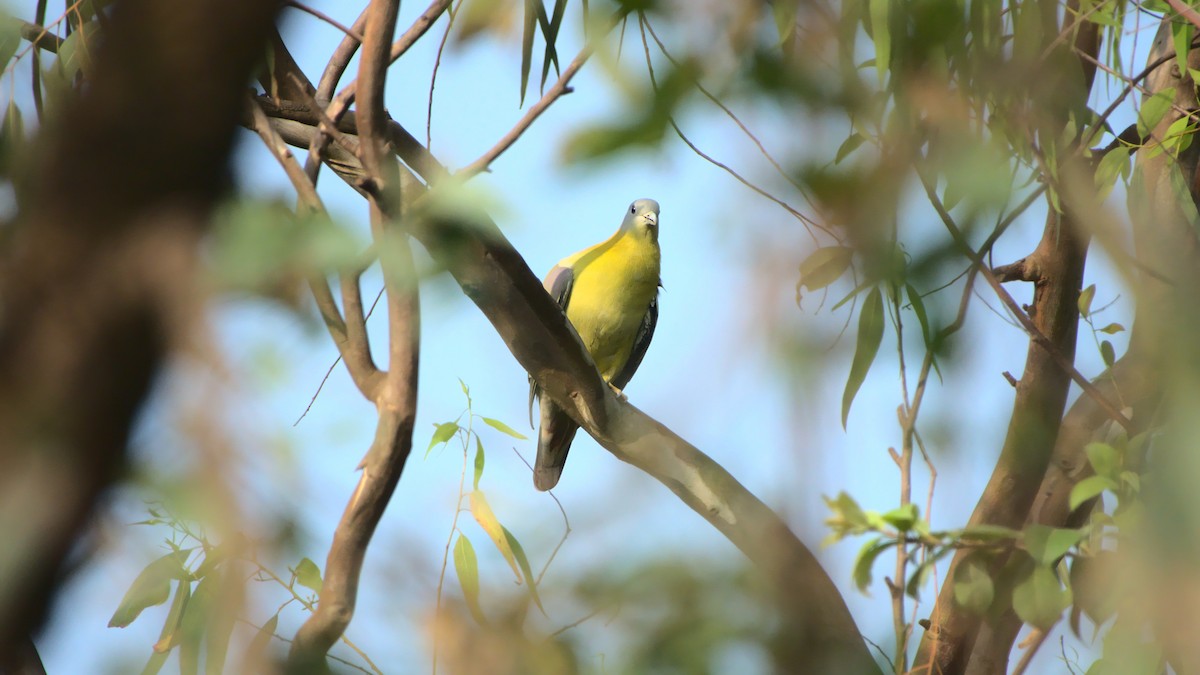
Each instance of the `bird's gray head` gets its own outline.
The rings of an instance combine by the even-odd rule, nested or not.
[[[650,234],[656,237],[657,233],[659,212],[660,208],[658,202],[652,199],[643,198],[635,201],[627,208],[622,225],[623,230]]]

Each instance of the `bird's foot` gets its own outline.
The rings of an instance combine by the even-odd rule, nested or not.
[[[620,401],[624,403],[629,401],[628,399],[621,389],[609,382],[608,384],[615,394]]]

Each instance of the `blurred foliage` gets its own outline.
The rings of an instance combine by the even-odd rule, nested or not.
[[[1133,158],[1177,157],[1189,149],[1199,125],[1191,115],[1178,116],[1160,139],[1150,133],[1173,113],[1172,95],[1139,91],[1141,69],[1122,62],[1145,14],[1168,21],[1176,69],[1200,79],[1187,60],[1197,29],[1158,0],[1133,5],[1115,0],[861,0],[704,4],[627,1],[612,3],[466,0],[454,4],[446,36],[460,45],[485,35],[513,36],[522,106],[535,79],[540,90],[563,69],[563,45],[576,24],[611,74],[626,114],[577,130],[561,144],[568,162],[603,162],[625,151],[653,151],[677,139],[788,214],[786,224],[812,236],[812,251],[794,260],[796,299],[820,290],[857,319],[840,406],[843,427],[867,375],[894,364],[879,351],[920,356],[939,377],[978,272],[1013,224],[1025,215],[1062,212],[1072,195],[1066,172],[1082,165],[1095,203],[1137,192],[1143,178]],[[1166,657],[1157,637],[1171,628],[1144,605],[1165,595],[1153,563],[1195,554],[1194,429],[1156,419],[1143,434],[1107,427],[1086,449],[1088,475],[1071,490],[1070,508],[1091,510],[1081,527],[935,528],[909,499],[882,513],[865,509],[848,493],[828,500],[830,541],[866,536],[850,577],[864,593],[873,586],[880,555],[901,552],[913,562],[895,583],[913,599],[921,596],[936,564],[961,550],[970,552],[951,580],[958,604],[993,619],[1010,607],[1028,625],[1047,630],[1064,620],[1081,636],[1088,618],[1104,652],[1088,673],[1160,672]],[[529,623],[530,607],[545,613],[542,579],[554,556],[536,573],[524,548],[480,488],[487,458],[475,422],[520,441],[525,437],[502,421],[476,414],[465,384],[466,411],[435,427],[425,455],[452,443],[463,452],[463,471],[441,574],[453,563],[462,599],[437,593],[433,633],[450,672],[567,673],[589,671],[590,656],[569,628],[539,637]],[[772,604],[749,572],[673,562],[614,565],[604,574],[546,584],[567,588],[621,637],[621,654],[605,654],[599,672],[714,673],[769,664],[780,636]],[[221,669],[243,610],[243,578],[269,582],[291,603],[310,611],[322,584],[320,568],[307,556],[278,575],[260,562],[254,541],[211,541],[201,525],[154,505],[145,524],[167,529],[166,551],[137,574],[109,625],[128,626],[153,606],[170,605],[145,673],[157,672],[174,653],[183,672]],[[363,265],[366,243],[326,216],[302,216],[283,203],[241,198],[222,209],[206,252],[209,272],[218,290],[269,297],[298,308],[306,279]],[[0,125],[0,180],[16,189],[36,157],[28,140],[65,98],[85,91],[112,2],[78,1],[43,28],[0,14],[0,66],[12,92],[17,68],[30,68],[31,96],[9,96]],[[745,176],[692,141],[685,125],[697,111],[723,115],[759,150],[770,170]],[[415,216],[468,220],[498,205],[455,181],[439,184]],[[1081,289],[1077,310],[1107,371],[1118,361],[1123,323],[1097,322],[1096,287]],[[735,111],[768,107],[796,122],[796,139],[759,139]],[[280,610],[253,627],[242,665],[266,662]],[[480,558],[501,557],[521,590],[514,599],[493,593]],[[1171,188],[1193,226],[1200,223],[1185,177],[1176,170]],[[914,412],[900,424],[911,463],[914,441],[925,455]],[[806,122],[836,120],[837,137],[808,134]],[[1150,458],[1156,452],[1175,470],[1155,475]],[[1133,120],[1128,134],[1111,127],[1119,115]],[[470,512],[479,530],[458,524],[462,511]],[[1093,76],[1110,86],[1093,92]],[[906,379],[903,411],[913,390]]]

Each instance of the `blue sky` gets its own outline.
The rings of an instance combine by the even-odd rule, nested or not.
[[[815,297],[795,306],[796,268],[813,244],[794,219],[669,137],[659,149],[626,152],[601,165],[567,166],[561,161],[564,139],[587,125],[620,121],[628,109],[615,73],[642,78],[641,46],[631,29],[618,64],[590,63],[573,84],[576,92],[560,100],[475,184],[496,206],[495,221],[539,275],[566,255],[609,236],[630,200],[650,196],[662,204],[663,292],[655,341],[627,392],[632,402],[704,450],[785,517],[805,542],[816,549],[825,534],[823,496],[846,490],[868,509],[888,510],[897,504],[898,479],[886,448],[900,443],[895,413],[900,391],[890,332],[843,431],[839,404],[853,346],[853,333],[835,343],[849,308],[816,311]],[[304,421],[293,427],[336,354],[317,322],[266,302],[222,299],[211,305],[211,344],[227,374],[214,376],[211,361],[183,356],[158,386],[163,397],[145,413],[138,437],[138,454],[167,473],[204,465],[176,424],[199,405],[224,421],[214,435],[226,441],[237,459],[230,492],[249,523],[259,526],[294,508],[301,525],[300,551],[322,566],[334,527],[358,477],[354,469],[371,438],[375,416],[339,365]],[[465,406],[458,379],[470,385],[477,412],[505,421],[528,436],[526,377],[484,318],[444,274],[424,285],[421,378],[415,450],[368,554],[359,613],[348,634],[388,672],[408,672],[427,660],[421,627],[427,619],[456,498],[462,454],[452,447],[421,458],[435,423],[454,419]],[[740,553],[663,487],[580,436],[556,492],[574,528],[546,579],[567,582],[578,572],[657,556],[740,563]],[[960,357],[929,390],[923,417],[939,472],[933,515],[935,528],[963,524],[993,465],[1005,432],[1012,396],[1000,373],[1020,374],[1027,344],[1019,330],[977,301],[962,336]],[[70,584],[40,645],[50,672],[105,672],[104,662],[119,673],[148,656],[167,608],[154,608],[127,630],[104,626],[139,567],[158,555],[161,530],[105,527],[97,559]],[[438,80],[432,131],[434,153],[451,168],[465,165],[487,149],[518,119],[518,41],[485,38],[447,52]],[[511,448],[531,459],[535,446],[483,429],[489,462],[481,485],[500,519],[520,538],[538,569],[563,531],[558,509],[549,497],[534,490],[529,473]],[[829,159],[848,131],[845,121],[812,118],[768,104],[741,101],[738,111],[767,145]],[[695,100],[679,121],[701,148],[773,190],[780,184],[746,138],[718,111]],[[430,65],[443,22],[390,72],[389,112],[418,137],[423,137]],[[880,567],[870,598],[852,589],[849,566],[861,542],[852,540],[818,551],[868,637],[887,639],[891,619]],[[291,188],[255,138],[245,132],[238,162],[243,194],[291,199]],[[306,72],[319,74],[337,31],[293,10],[289,15],[288,40]],[[459,525],[476,543],[488,598],[513,591],[506,565],[467,514]],[[325,170],[321,190],[330,210],[349,227],[365,231],[366,204]],[[998,263],[1026,255],[1040,235],[1043,210],[1022,219],[995,251]],[[1089,262],[1088,280],[1099,283],[1097,306],[1123,292],[1099,255]],[[113,497],[118,522],[140,520],[145,492],[127,491]],[[618,644],[600,623],[579,628],[596,660]],[[568,598],[552,596],[549,630],[579,618]],[[814,349],[802,365],[782,361],[777,345],[798,340]],[[1080,349],[1081,372],[1098,373],[1100,358],[1086,331]],[[937,226],[915,198],[907,200],[904,215],[917,228]],[[270,617],[279,597],[264,591],[251,615],[260,622]],[[386,325],[379,318],[369,323],[378,359],[385,358]],[[338,2],[315,4],[348,25],[355,18]],[[1103,318],[1129,325],[1128,304],[1119,302]],[[913,497],[923,506],[928,483],[918,467]],[[289,609],[279,631],[292,633],[303,616]],[[406,2],[399,23],[405,27],[423,7]],[[1048,669],[1059,648],[1055,639],[1039,657]],[[374,272],[363,281],[371,298],[381,282]],[[574,55],[579,36],[569,35],[561,54]],[[979,293],[993,308],[1000,305],[982,286]],[[780,193],[807,213],[797,194]],[[1009,288],[1021,302],[1029,289]],[[830,297],[850,291],[843,281]]]

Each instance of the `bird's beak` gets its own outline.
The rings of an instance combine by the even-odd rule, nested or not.
[[[643,215],[643,217],[646,222],[648,226],[652,228],[657,226],[657,222],[658,216],[652,212],[650,212]]]

